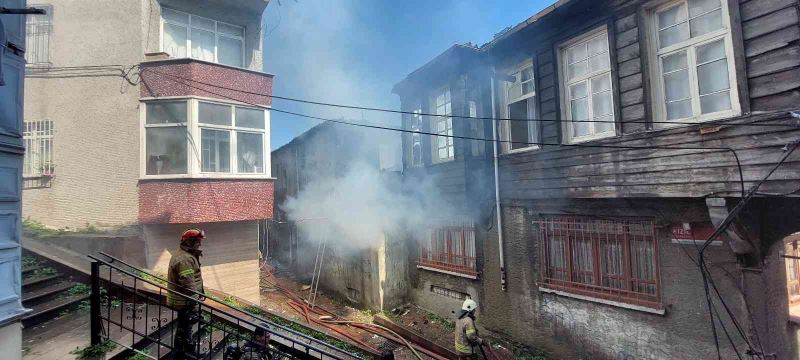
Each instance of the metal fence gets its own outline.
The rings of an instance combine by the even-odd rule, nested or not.
[[[91,344],[97,344],[110,340],[125,348],[130,355],[139,354],[152,359],[160,359],[181,354],[188,359],[204,359],[221,358],[234,350],[257,352],[253,358],[288,359],[361,359],[332,345],[267,320],[244,309],[232,307],[224,302],[187,289],[176,291],[168,289],[169,281],[143,271],[109,255],[101,253],[106,259],[92,256],[91,273],[92,285],[90,302],[91,316]],[[180,325],[178,311],[167,306],[165,298],[169,292],[189,303],[185,309],[192,309],[187,318],[191,319],[190,343],[195,344],[189,351],[175,343],[176,331]],[[256,337],[256,332],[267,334],[268,341],[263,341],[264,337]]]
[[[539,248],[540,262],[540,276],[545,287],[583,295],[651,307],[661,307],[660,300],[659,251],[656,240],[654,221],[646,219],[617,219],[611,220],[576,217],[548,216],[533,222]]]

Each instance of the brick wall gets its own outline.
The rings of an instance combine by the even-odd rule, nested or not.
[[[198,96],[214,98],[225,100],[235,100],[250,104],[266,106],[271,106],[273,75],[190,59],[175,59],[169,60],[146,62],[141,64],[141,80],[140,93],[141,97],[188,96]]]
[[[268,219],[272,218],[274,180],[212,179],[180,179],[178,180],[163,180],[141,181],[139,185],[139,222],[143,224],[166,224],[234,221]]]

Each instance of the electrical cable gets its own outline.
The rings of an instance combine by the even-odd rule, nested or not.
[[[390,109],[352,105],[315,101],[255,92],[218,85],[165,73],[148,68],[141,68],[141,71],[148,71],[160,75],[190,81],[196,83],[221,89],[239,92],[244,94],[255,95],[277,99],[308,104],[349,109],[411,115],[431,117],[445,117],[449,118],[498,121],[523,122],[561,122],[561,120],[555,119],[519,118],[508,118],[488,117],[456,115],[450,114],[448,115]],[[754,123],[734,123],[716,122],[708,125],[752,126],[785,127],[799,127],[796,125],[775,124],[758,122]],[[626,121],[625,124],[659,124],[682,125],[699,125],[695,122],[665,121]],[[570,122],[579,123],[607,123],[616,124],[616,120],[570,120]]]

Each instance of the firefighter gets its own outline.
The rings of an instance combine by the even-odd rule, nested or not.
[[[205,233],[202,229],[192,228],[183,232],[180,241],[180,247],[171,256],[168,271],[168,285],[167,304],[177,312],[177,327],[174,339],[175,358],[180,360],[185,359],[187,353],[195,354],[197,342],[192,340],[192,328],[202,318],[199,306],[199,301],[203,301],[203,297],[192,294],[189,290],[203,294],[204,290],[199,259],[202,255],[200,248],[202,241],[205,237]],[[193,301],[175,292],[183,294],[198,300]]]
[[[475,312],[477,308],[477,303],[471,299],[466,299],[463,303],[455,328],[455,349],[461,358],[477,358],[474,347],[483,345],[483,341],[479,336],[475,324]]]

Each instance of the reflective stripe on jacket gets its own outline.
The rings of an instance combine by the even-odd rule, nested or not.
[[[473,319],[469,316],[465,316],[457,320],[455,328],[455,349],[458,353],[465,354],[473,354],[473,345],[477,345],[479,339]]]
[[[183,296],[173,293],[176,291],[186,293],[171,283],[177,284],[186,289],[202,293],[203,291],[203,283],[199,259],[182,248],[178,248],[173,254],[170,260],[168,272],[168,279],[170,283],[168,286],[169,291],[167,295],[167,305],[176,309],[181,309],[185,307],[188,301]]]

